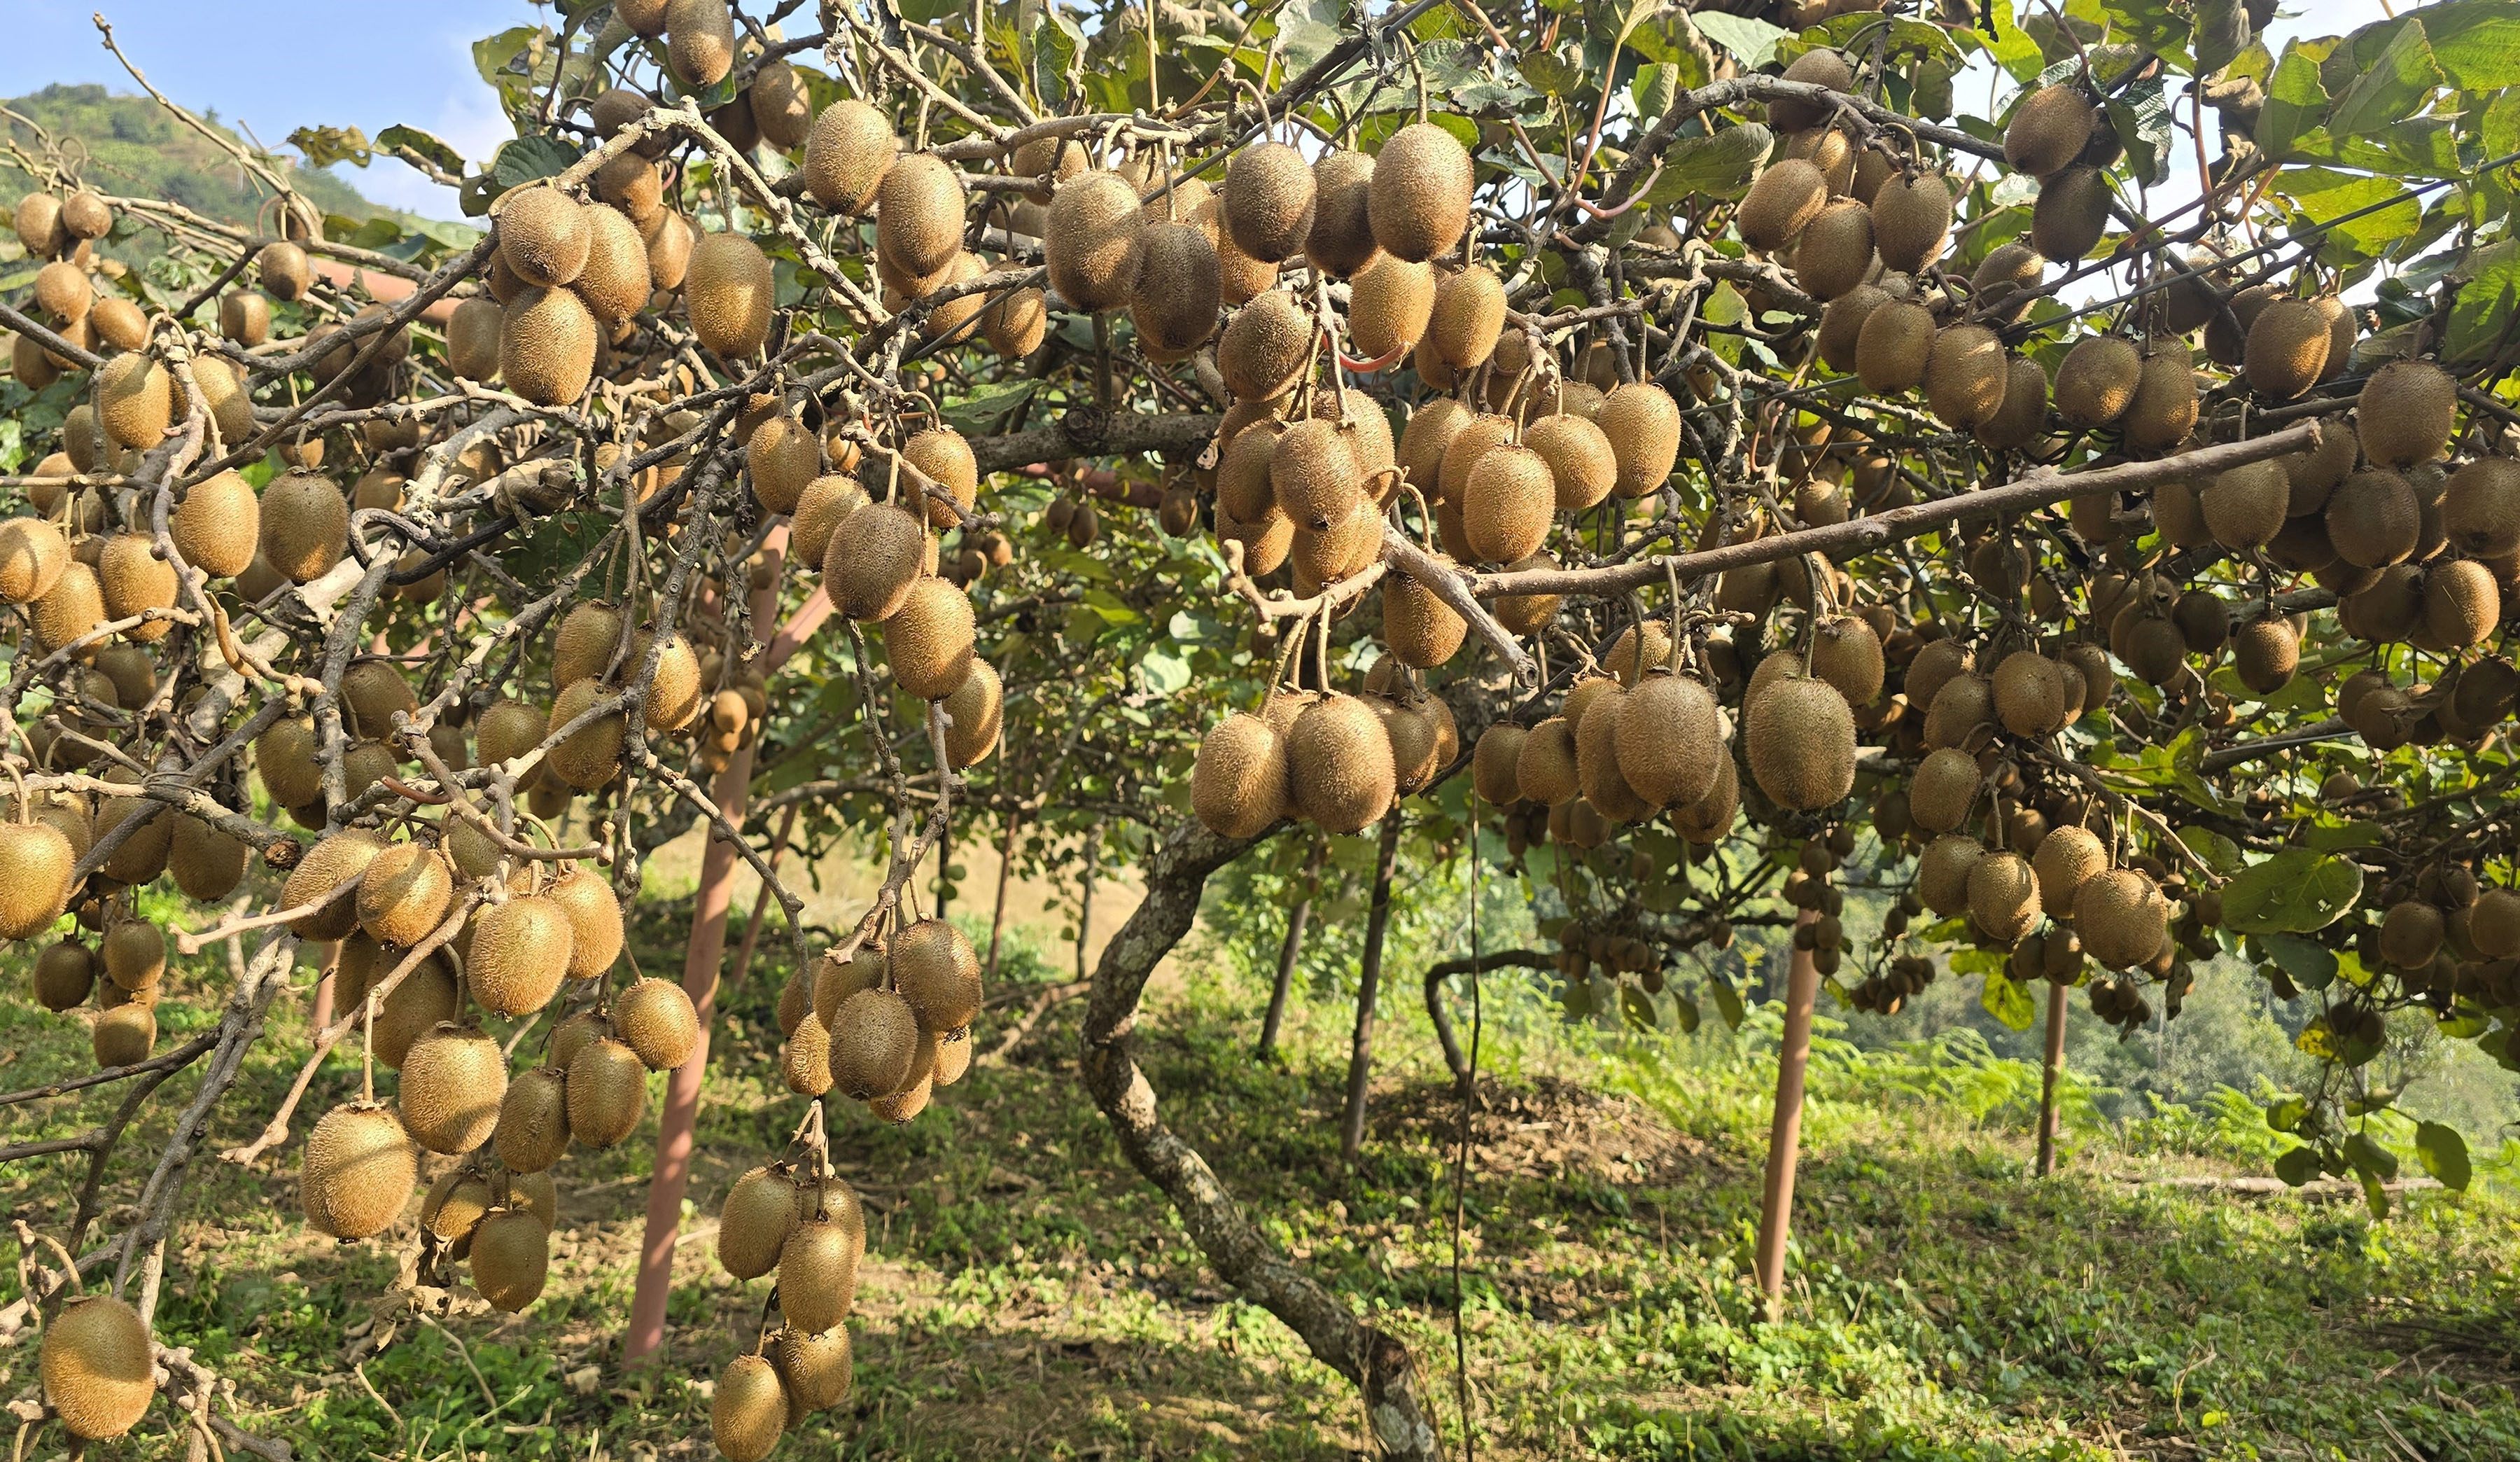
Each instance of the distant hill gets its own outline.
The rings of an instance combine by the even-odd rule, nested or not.
[[[268,192],[230,157],[147,97],[110,93],[103,85],[55,85],[0,105],[43,126],[59,144],[83,146],[90,160],[81,167],[82,179],[102,192],[167,199],[212,218],[249,227]],[[285,153],[274,165],[288,170],[295,188],[325,211],[357,219],[387,218],[408,227],[428,220],[367,201],[352,185],[329,169],[292,168]],[[31,184],[26,174],[0,159],[0,200],[12,202]],[[19,121],[0,116],[0,124],[20,146],[31,148],[34,135]],[[222,125],[221,130],[242,143],[248,140]],[[215,113],[204,117],[219,126]]]

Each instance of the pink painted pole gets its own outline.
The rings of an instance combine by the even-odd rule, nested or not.
[[[1780,1315],[1784,1266],[1797,1170],[1807,1065],[1820,979],[1813,952],[1796,948],[1790,962],[1771,1139],[1764,1175],[1762,1211],[1755,1252],[1756,1271],[1764,1295],[1766,1319],[1773,1323]],[[1798,926],[1817,921],[1816,911],[1805,909],[1798,918]]]
[[[682,1205],[688,1190],[697,1112],[705,1073],[737,855],[734,845],[713,836],[706,845],[697,892],[695,917],[682,981],[698,1015],[698,1039],[689,1060],[670,1074],[659,1120],[656,1150],[624,1358],[634,1363],[661,1348]],[[711,795],[730,822],[741,828],[755,747],[738,749],[713,785]],[[753,595],[751,610],[755,624],[775,614],[778,577],[788,529],[784,525],[768,534],[763,549],[771,566],[767,588]],[[790,653],[803,636],[790,639],[783,632],[781,641]],[[765,664],[765,672],[787,657],[782,653]]]

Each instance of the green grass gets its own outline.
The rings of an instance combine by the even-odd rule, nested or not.
[[[1486,1070],[1468,1198],[1464,1323],[1484,1453],[1515,1457],[2372,1457],[2396,1452],[2393,1432],[2428,1459],[2520,1455],[2520,1404],[2513,1398],[2514,1203],[2506,1189],[2409,1193],[2385,1223],[2351,1203],[2203,1191],[2141,1180],[2241,1169],[2255,1162],[2238,1117],[2182,1109],[2176,1122],[2105,1121],[2085,1095],[2062,1176],[2031,1178],[2023,1098],[2037,1073],[1959,1038],[1868,1051],[1829,1040],[1816,1063],[1785,1318],[1764,1327],[1744,1269],[1768,1117],[1770,1017],[1688,1036],[1568,1030],[1527,982],[1500,975],[1487,982]],[[1159,1197],[1128,1168],[1073,1079],[1074,1003],[1056,1008],[1009,1063],[983,1066],[904,1129],[835,1109],[833,1154],[867,1194],[874,1244],[861,1287],[856,1395],[789,1437],[780,1457],[1333,1459],[1365,1445],[1357,1399],[1269,1316],[1221,1290]],[[310,1238],[295,1218],[292,1146],[263,1174],[198,1163],[159,1327],[236,1384],[238,1422],[319,1457],[705,1457],[708,1378],[750,1340],[766,1287],[718,1272],[704,1229],[729,1181],[783,1142],[802,1109],[776,1081],[773,1001],[784,974],[774,934],[721,1027],[663,1364],[626,1373],[619,1362],[653,1132],[565,1160],[553,1286],[523,1317],[489,1314],[465,1287],[396,1286],[401,1248]],[[1264,993],[1238,960],[1186,947],[1141,1025],[1141,1055],[1174,1126],[1199,1145],[1273,1236],[1413,1346],[1453,1427],[1450,1145],[1459,1116],[1408,977],[1396,982],[1365,1162],[1347,1171],[1334,1133],[1350,1011],[1334,990],[1297,1003],[1282,1064],[1248,1059]],[[0,1080],[18,1087],[87,1065],[83,1028],[16,1000],[0,1007]],[[302,1009],[284,1009],[212,1143],[239,1141],[260,1123],[303,1048]],[[0,1172],[11,1213],[57,1225],[76,1170],[47,1158]],[[0,1109],[0,1141],[78,1131],[111,1103],[99,1095]],[[127,1205],[192,1078],[173,1081],[112,1171],[115,1200]],[[651,973],[677,968],[689,902],[645,905],[633,951]],[[204,958],[179,974],[165,1024],[178,1032],[208,1021],[221,972]],[[176,1456],[184,1441],[163,1406],[110,1455]],[[1000,977],[1014,1006],[1064,970],[1019,946]],[[336,1060],[319,1079],[309,1114],[357,1090],[356,1063]],[[0,1391],[32,1393],[32,1348],[0,1348]],[[984,1050],[1009,1018],[983,1017]]]

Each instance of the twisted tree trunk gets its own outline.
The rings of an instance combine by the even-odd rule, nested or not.
[[[1341,1296],[1294,1265],[1261,1234],[1197,1150],[1168,1129],[1158,1114],[1156,1094],[1131,1053],[1133,1030],[1145,982],[1195,919],[1205,879],[1256,842],[1221,839],[1187,820],[1177,825],[1145,865],[1146,898],[1106,945],[1094,974],[1082,1040],[1081,1074],[1132,1164],[1172,1201],[1190,1234],[1220,1276],[1297,1332],[1313,1355],[1361,1387],[1376,1445],[1385,1456],[1407,1462],[1435,1462],[1442,1446],[1414,1357],[1401,1340],[1359,1320]]]

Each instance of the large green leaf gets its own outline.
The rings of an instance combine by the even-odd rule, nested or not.
[[[1692,22],[1704,36],[1733,54],[1744,69],[1756,69],[1767,64],[1778,46],[1791,32],[1767,22],[1708,9],[1692,15]]]
[[[2453,299],[2444,350],[2445,357],[2459,362],[2482,356],[2501,343],[2511,326],[2516,306],[2520,308],[2520,241],[2505,240],[2476,252],[2469,261],[2470,275]]]
[[[408,148],[450,173],[461,176],[469,165],[457,150],[432,134],[404,124],[395,124],[387,127],[378,134],[374,144],[377,150],[389,152],[401,148]]]
[[[2432,93],[2446,83],[2443,72],[2434,60],[2423,25],[2411,18],[2400,27],[2374,65],[2361,72],[2330,113],[2325,123],[2332,136],[2374,134],[2419,112]]]
[[[2362,889],[2362,872],[2357,864],[2305,847],[2288,847],[2233,877],[2223,889],[2224,926],[2237,934],[2312,933],[2328,925],[2352,907]]]
[[[2255,142],[2272,158],[2279,161],[2291,157],[2295,140],[2324,124],[2330,100],[2320,79],[2320,64],[2333,49],[2333,41],[2296,41],[2287,45],[2274,70],[2254,132]]]
[[[2011,1030],[2028,1029],[2037,1017],[2036,1005],[2028,987],[2010,979],[2001,968],[1986,972],[1981,994],[1981,1005],[1986,1012]]]
[[[552,135],[536,134],[514,139],[502,145],[491,161],[489,175],[497,191],[502,192],[538,178],[557,175],[578,160],[578,151],[566,141]]]
[[[2483,96],[2520,84],[2520,12],[2506,0],[2456,0],[2425,9],[2420,13],[2435,60],[2458,89]]]
[[[2319,943],[2296,934],[2272,933],[2265,936],[2264,944],[2276,963],[2306,990],[2325,989],[2336,979],[2340,964],[2335,953]],[[2227,890],[2226,906],[2228,920],[2228,896]]]
[[[2442,1123],[2423,1120],[2417,1124],[2414,1142],[2419,1161],[2427,1172],[2446,1186],[2454,1190],[2466,1190],[2472,1175],[2471,1163],[2464,1139],[2458,1131]]]
[[[1742,123],[1706,135],[1679,138],[1666,153],[1663,169],[1647,199],[1649,206],[1666,206],[1697,193],[1716,198],[1733,198],[1744,192],[1774,147],[1773,133],[1762,123]]]
[[[2277,175],[2271,192],[2293,203],[2296,238],[2318,237],[2320,258],[2336,266],[2380,255],[2394,240],[2413,231],[2422,218],[2422,205],[2395,178],[2349,173],[2321,166],[2288,168]]]

